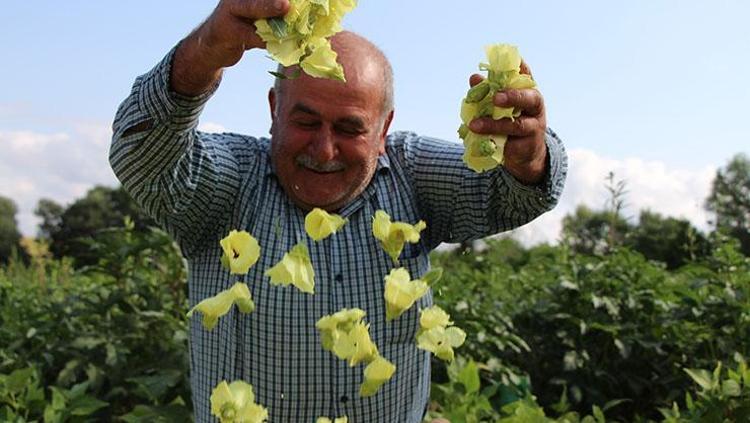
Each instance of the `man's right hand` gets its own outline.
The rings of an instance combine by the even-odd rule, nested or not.
[[[172,89],[180,94],[192,96],[201,94],[209,90],[219,80],[223,68],[236,64],[242,57],[245,51],[254,48],[264,48],[265,44],[256,33],[255,20],[286,15],[290,6],[288,0],[221,0],[208,19],[180,43],[174,58],[170,80]]]

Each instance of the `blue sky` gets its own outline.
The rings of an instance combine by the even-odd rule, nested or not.
[[[696,220],[705,218],[697,212],[658,202],[661,190],[680,192],[701,191],[692,202],[704,197],[711,173],[737,152],[750,151],[746,119],[750,95],[750,37],[746,29],[750,3],[738,1],[529,2],[475,1],[470,3],[438,1],[363,0],[345,20],[345,27],[363,34],[381,47],[393,63],[396,82],[396,118],[392,127],[455,140],[459,106],[470,76],[484,56],[483,45],[499,42],[516,44],[530,65],[548,106],[548,123],[563,138],[571,154],[571,175],[564,204],[569,208],[583,201],[601,205],[601,181],[608,167],[629,180],[633,207],[655,207]],[[90,1],[70,0],[63,3],[49,1],[15,2],[4,5],[0,30],[0,80],[4,81],[0,102],[0,144],[12,145],[11,153],[0,159],[0,193],[19,202],[23,230],[28,233],[34,225],[30,210],[41,195],[69,202],[93,183],[114,183],[106,161],[107,128],[120,101],[126,96],[134,78],[152,67],[166,52],[212,11],[215,1]],[[263,135],[269,126],[266,97],[274,64],[260,52],[252,52],[226,73],[221,88],[205,109],[201,122],[232,131]]]

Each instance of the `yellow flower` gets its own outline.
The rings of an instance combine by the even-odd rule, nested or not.
[[[313,48],[312,53],[305,57],[300,63],[302,70],[310,76],[321,78],[335,79],[340,81],[345,82],[345,77],[343,67],[336,62],[337,54],[331,47],[329,41],[322,39],[314,40],[309,44]]]
[[[405,311],[411,307],[416,301],[426,293],[429,288],[428,284],[424,281],[418,279],[411,281],[408,270],[404,268],[392,269],[390,274],[385,277],[385,290],[384,295],[386,303],[386,320],[392,320],[398,317]]]
[[[521,57],[518,51],[517,47],[505,44],[496,44],[485,47],[489,63],[480,63],[480,70],[488,71],[487,78],[467,91],[467,95],[462,102],[460,115],[462,124],[458,132],[460,137],[464,142],[465,151],[463,158],[468,167],[476,172],[482,172],[493,169],[504,162],[503,150],[508,136],[498,134],[492,135],[482,135],[471,132],[468,128],[469,123],[476,118],[485,117],[491,117],[496,120],[506,118],[514,119],[520,115],[521,110],[510,107],[498,107],[494,105],[493,99],[495,94],[499,91],[511,88],[516,89],[535,88],[536,84],[530,76],[520,73]]]
[[[490,136],[477,134],[469,130],[464,140],[464,152],[463,159],[469,168],[479,173],[493,169],[504,162],[504,147],[507,140],[507,136],[499,135]]]
[[[352,309],[343,309],[332,315],[327,315],[320,318],[316,323],[316,327],[321,333],[321,341],[324,349],[329,351],[334,352],[334,346],[339,342],[341,338],[349,333],[357,322],[361,321],[367,313],[357,307]]]
[[[453,348],[458,347],[464,343],[466,336],[465,332],[459,328],[451,325],[450,316],[438,306],[434,306],[430,308],[422,310],[420,318],[420,329],[416,336],[418,348],[426,350],[431,352],[441,359],[448,361],[452,361],[454,357],[454,353]]]
[[[303,292],[314,294],[314,272],[307,247],[303,242],[300,242],[284,255],[281,261],[271,268],[265,271],[265,276],[271,277],[271,284],[287,286],[291,284],[295,286]]]
[[[364,380],[360,388],[360,396],[365,397],[374,395],[384,383],[391,379],[397,367],[381,356],[377,356],[364,370]]]
[[[260,255],[260,248],[257,240],[245,231],[232,230],[228,235],[219,242],[223,250],[223,254],[221,261],[225,268],[229,269],[231,274],[246,274],[250,268],[256,263]]]
[[[224,380],[213,389],[210,399],[211,407],[211,411],[214,416],[218,417],[221,423],[260,423],[266,421],[268,417],[268,411],[262,406],[255,403],[253,390],[251,385],[243,381],[235,381],[229,384]]]
[[[440,359],[451,362],[454,358],[454,353],[453,348],[459,347],[464,343],[466,336],[465,332],[459,328],[454,326],[445,328],[438,326],[431,329],[420,332],[417,336],[417,344],[418,348],[431,352]]]
[[[369,334],[369,326],[361,321],[366,314],[363,310],[355,308],[353,309],[344,309],[334,314],[321,317],[316,323],[316,327],[321,333],[321,341],[324,349],[332,352],[341,359],[349,360],[350,367],[362,362],[369,362],[378,355],[378,348],[372,341]]]
[[[420,232],[426,228],[426,223],[421,220],[417,223],[413,225],[402,222],[392,222],[390,217],[384,210],[377,210],[373,220],[373,236],[380,241],[382,246],[396,264],[406,242],[414,244],[420,241]]]
[[[266,48],[272,58],[286,67],[300,63],[302,70],[312,76],[344,80],[343,68],[336,62],[336,54],[332,51],[330,43],[327,39],[342,30],[341,23],[342,17],[356,6],[356,0],[290,0],[290,10],[284,18],[261,19],[255,21],[256,32],[266,44]]]
[[[352,367],[362,362],[369,362],[379,355],[377,347],[372,341],[369,334],[369,326],[360,321],[355,323],[352,329],[347,333],[343,334],[333,346],[333,352],[341,359],[349,360],[349,365]]]
[[[315,208],[307,214],[305,220],[305,229],[307,233],[313,240],[318,241],[326,238],[340,229],[346,222],[346,220],[337,214],[330,214],[324,210],[319,208]]]
[[[438,306],[433,306],[429,308],[421,310],[420,321],[420,326],[422,330],[428,330],[437,327],[445,327],[453,323],[450,319],[450,317],[443,309]]]
[[[203,316],[202,323],[205,329],[210,330],[217,324],[219,318],[227,313],[233,304],[236,304],[239,310],[244,313],[250,313],[255,309],[255,305],[252,299],[247,285],[241,282],[237,282],[232,288],[223,291],[215,296],[205,299],[192,308],[187,314],[188,319],[192,316],[195,311],[200,312]]]
[[[485,47],[485,52],[488,58],[489,64],[484,64],[483,68],[496,72],[503,72],[516,71],[520,69],[521,61],[521,57],[516,46],[505,44],[494,44]]]

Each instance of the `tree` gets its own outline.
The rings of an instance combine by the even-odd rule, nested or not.
[[[713,223],[717,231],[727,234],[736,238],[740,241],[742,252],[746,255],[750,255],[750,159],[744,154],[740,154],[734,156],[726,166],[719,169],[713,182],[711,191],[705,205],[707,210],[714,213],[715,217]]]
[[[51,239],[53,235],[59,231],[62,221],[62,216],[65,210],[65,208],[51,199],[41,198],[37,204],[34,213],[42,221],[39,225],[39,237],[47,240]]]
[[[105,229],[124,226],[124,217],[129,216],[134,221],[136,230],[141,231],[153,223],[140,209],[134,201],[122,188],[112,188],[101,186],[96,186],[88,191],[84,197],[75,201],[61,212],[62,207],[49,200],[40,200],[35,213],[42,218],[40,233],[47,235],[51,242],[51,251],[57,257],[67,256],[76,259],[76,266],[94,264],[98,259],[91,251],[87,243],[99,232]]]
[[[595,211],[584,205],[579,205],[574,214],[565,216],[562,221],[562,241],[570,247],[574,252],[584,254],[603,254],[624,243],[625,238],[631,227],[625,219],[606,210]]]
[[[648,259],[665,263],[668,269],[674,269],[698,258],[707,255],[709,251],[708,240],[688,220],[669,217],[664,217],[658,213],[643,209],[640,214],[639,223],[631,230],[624,244],[641,253]]]
[[[21,235],[18,229],[15,217],[17,212],[17,208],[14,202],[8,198],[0,196],[0,262],[5,263],[11,257],[13,250],[20,251],[19,244]]]

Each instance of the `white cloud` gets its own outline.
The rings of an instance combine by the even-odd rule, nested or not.
[[[219,133],[228,132],[226,128],[222,125],[214,122],[201,122],[197,128],[199,131],[213,133]]]
[[[0,194],[10,198],[17,204],[19,211],[17,218],[21,232],[26,235],[35,235],[38,221],[32,212],[40,198],[50,198],[62,204],[66,204],[84,195],[87,190],[97,184],[115,186],[117,182],[108,164],[108,154],[111,132],[108,124],[98,123],[81,123],[74,125],[69,132],[43,133],[28,131],[0,131],[0,147],[4,153],[0,157]]]
[[[631,217],[634,224],[640,211],[647,208],[666,216],[685,218],[700,229],[707,230],[709,216],[703,208],[704,199],[709,195],[711,183],[716,171],[716,166],[709,166],[696,170],[678,169],[659,161],[647,161],[637,158],[615,159],[601,156],[592,151],[583,149],[573,149],[568,151],[569,157],[569,173],[564,192],[557,207],[529,224],[515,231],[512,235],[527,245],[543,242],[555,242],[559,237],[561,226],[561,219],[567,214],[572,213],[580,203],[595,209],[601,209],[609,197],[605,187],[605,179],[610,171],[614,172],[616,180],[625,180],[627,189],[625,215]]]

